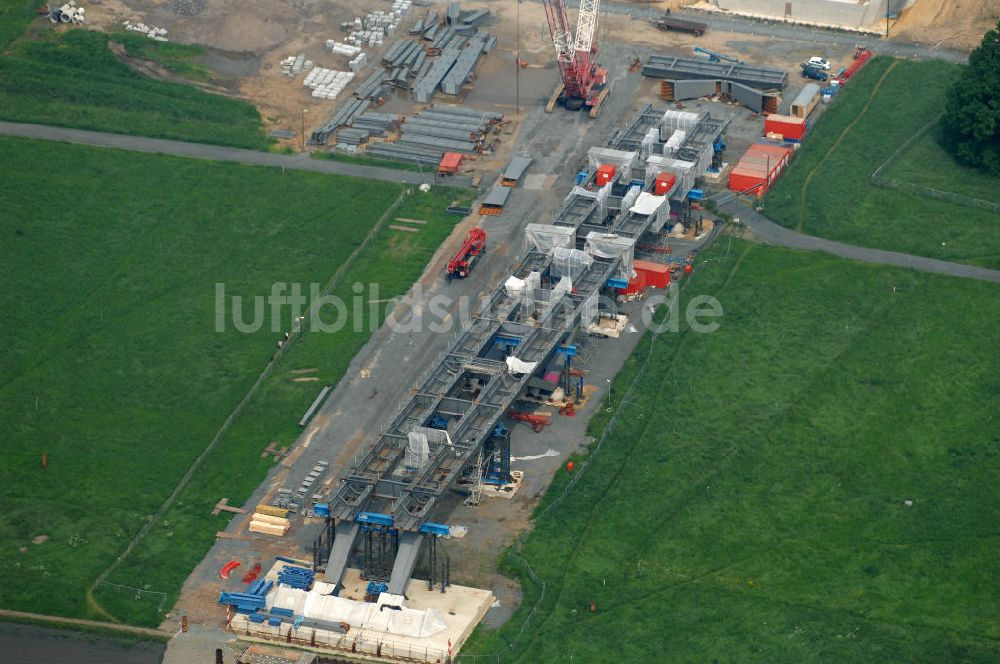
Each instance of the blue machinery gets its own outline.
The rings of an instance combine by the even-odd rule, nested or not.
[[[699,55],[704,55],[712,62],[728,62],[736,64],[743,64],[743,62],[738,59],[711,50],[696,46],[694,48],[694,52]]]
[[[431,536],[432,570],[441,570],[441,584],[447,585],[448,565],[437,561],[437,540],[448,526],[428,522],[444,493],[452,489],[484,453],[484,481],[502,483],[510,474],[509,433],[502,424],[502,417],[527,386],[532,374],[511,374],[504,359],[515,347],[518,359],[544,367],[558,353],[562,353],[567,372],[573,338],[594,313],[589,307],[603,287],[617,284],[620,259],[597,257],[573,280],[573,291],[563,295],[558,305],[530,312],[499,283],[445,353],[413,390],[410,398],[368,450],[344,476],[328,504],[334,533],[327,541],[325,581],[339,585],[358,536],[365,533],[367,571],[383,582],[392,559],[387,592],[401,595],[414,570],[424,538]],[[589,232],[612,233],[636,243],[649,229],[654,218],[622,210],[619,199],[602,205],[586,193],[572,191],[552,221],[554,226],[573,228],[578,248],[584,245]],[[429,425],[446,430],[451,444],[436,445],[420,469],[405,468],[405,453],[412,428]],[[607,143],[611,148],[635,153],[650,128],[658,125],[664,113],[648,105]],[[704,114],[677,153],[683,159],[695,161],[703,146],[718,142],[727,124]],[[521,280],[536,271],[546,280],[553,262],[552,253],[530,249],[510,272]],[[632,177],[645,183],[645,162],[640,160],[632,167]],[[682,154],[690,150],[694,159]]]

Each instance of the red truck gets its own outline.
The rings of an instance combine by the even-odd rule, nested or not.
[[[457,278],[464,278],[468,276],[479,257],[486,254],[487,234],[485,230],[477,227],[470,231],[462,246],[448,263],[445,269],[448,279]]]

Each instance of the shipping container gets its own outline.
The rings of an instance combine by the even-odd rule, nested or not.
[[[729,184],[729,189],[735,192],[762,195],[777,177],[789,161],[792,151],[788,147],[762,143],[754,143],[746,152],[730,173]]]
[[[780,134],[787,140],[801,141],[805,135],[806,129],[806,122],[804,118],[799,117],[771,114],[766,117],[764,123],[764,134],[773,133]]]
[[[628,283],[628,287],[616,289],[618,295],[631,295],[649,288],[666,289],[670,284],[670,266],[640,259],[634,259],[633,268],[636,274]]]
[[[791,115],[804,119],[807,118],[819,102],[820,93],[820,89],[817,84],[811,83],[804,86],[791,105]]]

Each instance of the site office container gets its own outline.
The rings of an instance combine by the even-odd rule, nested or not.
[[[446,152],[443,156],[439,164],[438,171],[439,173],[456,174],[463,160],[463,154],[452,152]]]
[[[674,185],[676,181],[676,176],[670,172],[664,171],[657,175],[654,182],[654,194],[660,196],[667,194]]]
[[[623,289],[617,289],[617,294],[628,295],[636,293],[648,288],[666,289],[670,284],[670,266],[640,259],[636,259],[633,263],[633,268],[636,274],[628,283],[628,287]]]
[[[615,179],[616,173],[616,166],[609,164],[604,164],[599,166],[596,172],[596,184],[602,187]]]
[[[787,164],[793,151],[789,147],[760,143],[752,144],[730,173],[729,184],[729,189],[736,192],[747,192],[762,195],[774,181]]]
[[[806,129],[806,122],[804,118],[783,115],[771,114],[766,117],[764,121],[764,134],[773,133],[782,135],[785,140],[801,141],[805,135]]]

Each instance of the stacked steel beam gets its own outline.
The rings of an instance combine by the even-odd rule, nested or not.
[[[376,71],[357,87],[355,94],[360,99],[371,99],[379,96],[379,92],[385,82],[386,76],[386,72],[380,69]]]
[[[353,124],[353,128],[366,130],[373,136],[384,136],[387,132],[395,130],[398,126],[402,119],[401,115],[390,113],[383,113],[371,111],[366,111],[355,118]]]
[[[731,81],[762,90],[783,89],[787,82],[787,74],[784,70],[740,64],[713,62],[701,59],[652,54],[642,69],[642,74],[648,77],[677,80],[682,79],[715,80],[724,80]]]
[[[487,33],[481,33],[470,39],[467,47],[463,50],[453,66],[441,82],[441,89],[445,94],[454,95],[458,94],[462,85],[470,78],[481,56],[488,52],[496,43],[496,37]]]
[[[314,130],[310,138],[310,144],[317,145],[326,144],[330,137],[341,127],[350,125],[356,116],[365,111],[372,104],[369,98],[363,99],[350,99],[332,114],[330,120],[320,127]]]
[[[417,79],[413,86],[413,96],[416,101],[422,103],[430,103],[434,93],[441,81],[451,69],[461,54],[463,40],[452,40],[433,64],[426,74]]]
[[[338,143],[343,143],[349,145],[359,145],[368,141],[370,133],[367,129],[351,128],[341,128],[337,133],[337,139]]]

